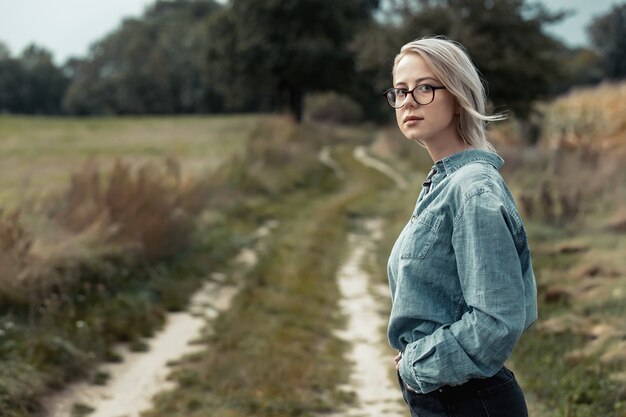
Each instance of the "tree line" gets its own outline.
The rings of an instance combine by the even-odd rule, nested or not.
[[[566,17],[567,12],[549,12],[539,4],[516,0],[233,0],[224,4],[211,0],[157,0],[138,18],[124,20],[118,28],[93,44],[85,57],[69,59],[64,65],[55,66],[51,53],[33,44],[16,57],[0,42],[0,113],[95,115],[161,114],[272,111],[290,111],[298,120],[302,117],[306,95],[322,91],[333,91],[358,103],[367,117],[377,119],[384,113],[379,93],[391,83],[390,71],[394,55],[404,43],[424,35],[441,34],[459,41],[465,45],[488,84],[489,97],[495,107],[509,109],[522,118],[528,116],[533,101],[552,96],[576,85],[626,77],[626,4],[616,5],[605,15],[596,17],[587,29],[594,48],[570,49],[546,33],[544,28]]]

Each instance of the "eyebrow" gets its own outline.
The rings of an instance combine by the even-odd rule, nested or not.
[[[415,80],[415,83],[418,84],[426,80],[431,80],[436,82],[439,83],[439,81],[432,77],[428,76],[426,77],[422,77]],[[402,81],[399,82],[395,83],[394,82],[394,86],[403,85],[407,85],[407,83]]]

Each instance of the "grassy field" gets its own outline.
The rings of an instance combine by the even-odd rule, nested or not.
[[[121,158],[136,165],[143,162],[171,157],[181,161],[184,174],[196,175],[214,169],[218,163],[234,153],[243,150],[247,136],[263,116],[245,116],[237,115],[212,117],[124,117],[70,118],[0,116],[0,206],[6,208],[18,208],[40,200],[42,196],[66,185],[71,171],[79,169],[88,158],[94,158],[107,170],[117,158]]]
[[[31,416],[38,411],[37,397],[76,378],[87,378],[92,365],[97,361],[115,359],[111,349],[116,343],[126,342],[138,350],[146,345],[141,341],[160,327],[167,311],[183,308],[189,295],[211,271],[235,252],[247,227],[245,216],[233,217],[227,222],[215,212],[219,206],[224,214],[238,205],[217,190],[228,178],[228,173],[200,181],[220,163],[243,153],[260,120],[271,122],[273,117],[244,116],[206,118],[70,119],[4,117],[0,118],[3,195],[0,206],[0,321],[0,414],[8,416]],[[84,164],[87,157],[97,157],[102,165]],[[180,162],[166,164],[161,161],[166,155]],[[109,171],[119,157],[126,162],[117,165],[111,176]]]

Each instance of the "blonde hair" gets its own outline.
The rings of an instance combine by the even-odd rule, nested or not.
[[[425,60],[428,66],[445,87],[456,99],[460,107],[460,112],[457,123],[457,131],[464,142],[475,148],[495,152],[493,145],[486,138],[486,123],[505,119],[507,114],[501,113],[488,116],[485,111],[486,93],[477,70],[464,47],[457,42],[440,36],[436,37],[425,37],[405,44],[395,58],[392,75],[401,59],[408,54],[417,54]]]

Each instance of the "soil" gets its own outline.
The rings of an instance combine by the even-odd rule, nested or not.
[[[336,415],[348,417],[377,417],[384,416],[389,417],[404,416],[408,414],[404,405],[398,383],[391,381],[395,371],[393,358],[395,352],[385,348],[386,317],[382,314],[381,298],[373,294],[382,292],[380,288],[370,282],[370,274],[364,270],[364,261],[373,254],[375,241],[381,237],[382,220],[370,220],[365,223],[366,233],[354,233],[349,235],[349,253],[345,262],[338,273],[338,282],[342,297],[340,304],[341,310],[346,318],[347,326],[339,332],[339,336],[352,344],[352,349],[347,360],[353,365],[349,386],[343,387],[345,391],[353,393],[355,400],[353,406]]]

